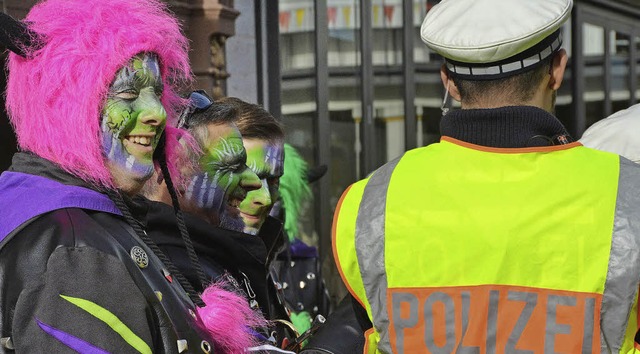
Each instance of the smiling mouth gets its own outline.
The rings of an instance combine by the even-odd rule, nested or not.
[[[254,222],[256,222],[260,220],[262,218],[258,215],[253,215],[242,212],[241,213],[242,217],[247,220]]]
[[[138,145],[147,147],[152,145],[151,144],[153,139],[153,136],[133,135],[129,135],[125,137],[125,140],[129,142],[130,143]]]

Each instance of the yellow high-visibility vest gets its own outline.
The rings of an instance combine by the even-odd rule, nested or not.
[[[368,178],[352,185],[343,195],[336,211],[333,229],[334,256],[343,280],[353,295],[365,307],[374,327],[366,335],[368,353],[633,353],[637,321],[637,294],[640,281],[640,166],[616,155],[586,148],[577,143],[552,147],[512,149],[486,148],[444,137],[440,143],[413,150],[380,168]]]

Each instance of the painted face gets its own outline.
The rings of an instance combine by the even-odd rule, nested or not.
[[[153,160],[153,154],[166,123],[166,112],[160,100],[163,87],[158,60],[153,53],[143,53],[134,57],[123,67],[118,71],[114,80],[109,89],[106,103],[103,109],[101,125],[103,141],[103,148],[111,169],[117,169],[119,173],[137,181],[144,181],[152,175],[154,169]]]
[[[238,207],[249,191],[260,187],[260,182],[257,176],[246,165],[246,152],[242,143],[242,138],[235,124],[211,124],[207,127],[209,139],[207,143],[203,148],[204,153],[199,162],[200,171],[193,176],[185,194],[186,198],[213,224],[230,230],[243,231],[244,225]]]
[[[247,164],[252,171],[260,178],[261,187],[248,193],[246,198],[240,205],[241,214],[245,225],[244,232],[250,234],[257,234],[269,213],[273,205],[279,198],[279,180],[283,173],[284,151],[284,147],[282,142],[278,142],[274,143],[258,139],[244,139],[244,145],[247,152]]]

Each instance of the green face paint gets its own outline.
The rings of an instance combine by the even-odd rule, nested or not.
[[[185,196],[189,200],[215,225],[231,230],[242,231],[244,227],[238,206],[247,194],[246,189],[253,189],[259,186],[258,178],[246,165],[246,153],[242,142],[242,138],[234,123],[229,124],[210,124],[207,128],[209,137],[206,145],[202,147],[204,153],[199,162],[200,171],[193,176]]]
[[[252,171],[257,175],[261,183],[261,187],[248,193],[246,198],[240,205],[241,215],[245,225],[244,232],[250,234],[257,234],[260,228],[266,219],[273,205],[279,197],[279,180],[283,173],[284,153],[284,147],[282,142],[278,142],[274,143],[258,139],[244,139],[244,145],[247,152],[247,164]]]
[[[149,53],[143,53],[134,57],[122,68],[118,72],[109,89],[105,106],[103,110],[101,126],[103,135],[103,147],[105,155],[110,162],[124,170],[138,180],[146,180],[153,174],[153,154],[166,123],[166,112],[160,100],[163,88],[159,65],[156,55]]]

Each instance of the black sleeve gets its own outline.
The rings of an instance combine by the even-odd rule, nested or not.
[[[11,336],[16,352],[29,353],[46,352],[65,353],[87,352],[96,353],[106,352],[117,353],[126,353],[153,352],[153,315],[148,303],[130,276],[124,265],[117,258],[89,247],[58,247],[50,256],[40,282],[32,282],[21,291],[16,302],[12,326]]]
[[[365,339],[364,332],[373,327],[365,310],[349,293],[340,303],[334,312],[328,317],[327,321],[309,341],[301,353],[308,354],[324,353],[331,354],[347,354],[362,353],[364,349]]]

